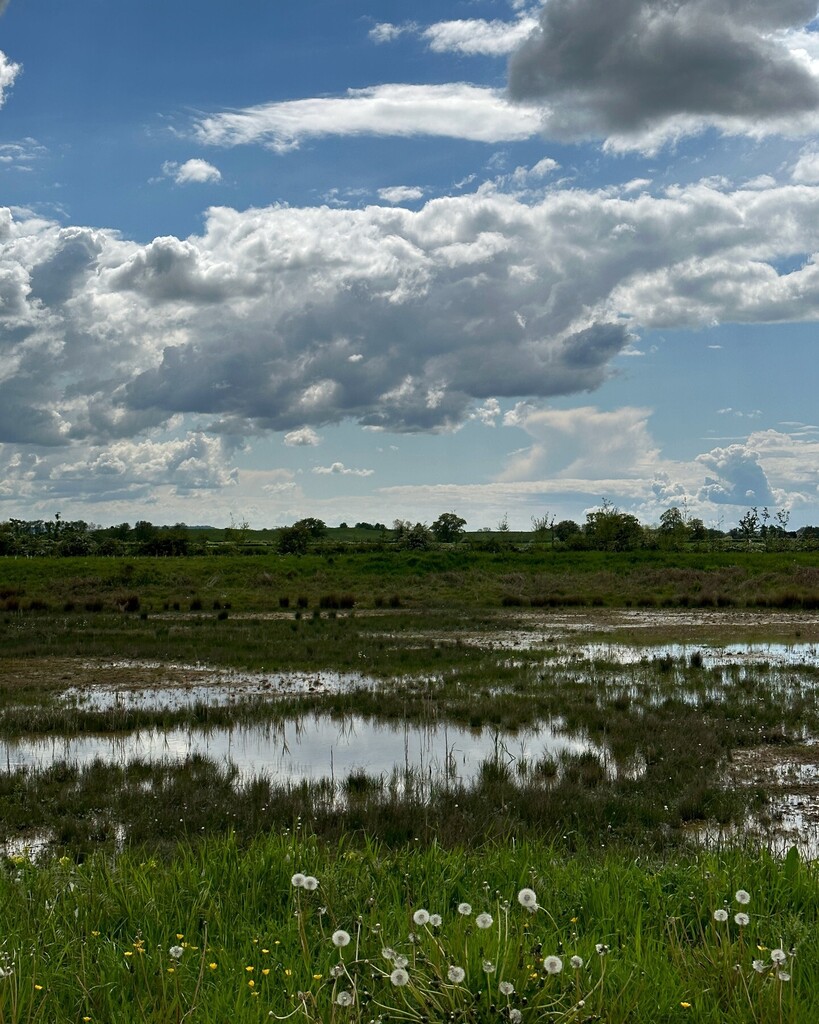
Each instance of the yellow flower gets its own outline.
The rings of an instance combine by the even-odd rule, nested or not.
[[[92,936],[97,937],[101,934],[100,933],[98,930],[92,930],[92,933],[91,931]]]
[[[245,969],[248,972],[252,972],[254,971],[254,967],[252,966],[246,966]]]
[[[686,1009],[691,1007],[691,1003],[686,1001],[681,1001],[680,1004],[681,1007],[686,1008]]]
[[[40,991],[42,990],[43,986],[39,984],[35,984],[34,987],[35,990]]]
[[[83,1016],[82,1020],[87,1024],[93,1019],[89,1016]]]
[[[274,945],[281,945],[280,940],[274,940]]]
[[[261,952],[264,954],[268,954],[270,949],[262,948]]]
[[[184,935],[184,933],[177,933],[175,937],[179,940],[183,939]]]
[[[284,974],[288,977],[292,975],[292,970],[288,968],[284,969]]]
[[[208,967],[212,970],[216,970],[218,966],[216,962],[211,962]]]
[[[313,975],[313,979],[316,980],[321,980],[323,974],[319,973],[314,973]]]
[[[248,987],[252,988],[255,987],[255,981],[252,979],[248,981]]]
[[[266,968],[262,969],[262,974],[266,976],[270,974],[270,968]]]
[[[127,957],[129,957],[133,956],[133,952],[131,950],[128,950],[123,954]]]
[[[168,973],[175,973],[175,968],[171,967],[168,967],[167,970]]]

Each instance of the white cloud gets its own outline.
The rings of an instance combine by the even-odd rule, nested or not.
[[[173,178],[176,184],[204,183],[217,182],[221,181],[221,172],[213,165],[203,159],[193,158],[181,164],[174,162],[166,162],[163,166],[163,171],[166,176]]]
[[[530,16],[524,16],[513,22],[506,22],[499,20],[469,19],[438,22],[419,32],[434,53],[457,53],[468,55],[506,56],[511,53],[538,28],[539,20]]]
[[[378,23],[372,28],[368,34],[370,39],[377,44],[382,44],[394,41],[402,35],[416,30],[415,23],[406,23],[399,25],[388,23]]]
[[[312,428],[304,427],[300,429],[287,432],[284,437],[283,442],[287,447],[314,446],[321,444],[321,438]]]
[[[339,475],[346,476],[367,477],[373,475],[374,471],[370,469],[355,469],[346,467],[342,462],[334,462],[329,467],[320,466],[314,467],[312,472],[321,475]]]
[[[393,204],[398,204],[420,200],[424,194],[424,189],[419,187],[409,186],[394,186],[379,189],[378,194],[379,198],[386,202]]]
[[[11,88],[22,70],[22,65],[15,63],[8,58],[4,52],[0,51],[0,107],[2,107],[7,97],[7,93]]]
[[[541,118],[537,108],[511,104],[501,91],[462,83],[438,85],[387,84],[349,91],[342,97],[312,98],[264,104],[239,110],[214,114],[199,119],[193,128],[200,143],[221,146],[261,143],[280,153],[295,148],[305,139],[330,136],[376,135],[407,137],[422,135],[457,138],[490,143],[527,139],[538,132]]]
[[[813,147],[810,147],[803,150],[792,170],[791,175],[794,181],[802,183],[814,184],[819,183],[819,150]]]

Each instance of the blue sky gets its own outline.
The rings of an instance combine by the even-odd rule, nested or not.
[[[329,522],[427,520],[454,509],[475,529],[507,521],[521,529],[543,514],[580,520],[605,499],[651,523],[675,503],[712,525],[731,526],[751,505],[790,510],[792,526],[819,522],[819,426],[815,351],[819,310],[819,47],[815,3],[804,0],[447,0],[409,5],[403,2],[212,3],[9,0],[0,13],[0,518],[68,518],[277,526],[311,514]]]

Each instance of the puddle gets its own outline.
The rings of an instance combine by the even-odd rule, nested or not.
[[[428,778],[468,783],[474,779],[482,761],[496,756],[509,763],[527,763],[566,752],[581,752],[592,748],[586,742],[561,735],[557,728],[544,724],[509,736],[492,729],[469,730],[446,725],[421,725],[372,722],[356,716],[341,720],[319,714],[273,725],[209,729],[146,729],[120,736],[92,735],[40,738],[0,743],[0,761],[10,769],[22,767],[44,768],[60,760],[85,765],[97,759],[121,766],[136,758],[148,761],[179,762],[198,754],[221,764],[234,766],[245,779],[262,773],[278,781],[342,779],[355,770],[380,777],[409,769]]]
[[[624,666],[645,663],[668,658],[687,664],[694,655],[701,657],[703,668],[724,668],[736,665],[767,665],[771,667],[819,667],[819,646],[813,643],[784,644],[780,643],[748,643],[717,646],[690,644],[669,644],[649,646],[635,646],[616,643],[598,643],[582,644],[559,655],[557,660],[565,664],[581,660],[606,662]]]

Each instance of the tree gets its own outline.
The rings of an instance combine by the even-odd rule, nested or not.
[[[665,511],[660,517],[659,533],[663,546],[678,548],[684,545],[689,536],[689,527],[683,514],[677,506],[673,506]]]
[[[642,546],[644,539],[643,529],[636,517],[622,512],[605,498],[601,509],[587,514],[584,532],[591,546],[599,550],[623,551]]]
[[[531,520],[533,531],[537,540],[545,540],[547,532],[550,534],[552,547],[554,547],[555,539],[554,527],[555,527],[556,516],[545,514],[541,516],[532,516]]]
[[[448,512],[440,515],[431,525],[431,530],[437,541],[444,543],[451,543],[455,542],[463,535],[466,524],[466,520],[460,517],[453,512]]]
[[[292,554],[301,555],[306,554],[309,546],[310,534],[308,530],[300,521],[290,527],[285,527],[279,532],[278,541],[278,550],[280,554]]]

